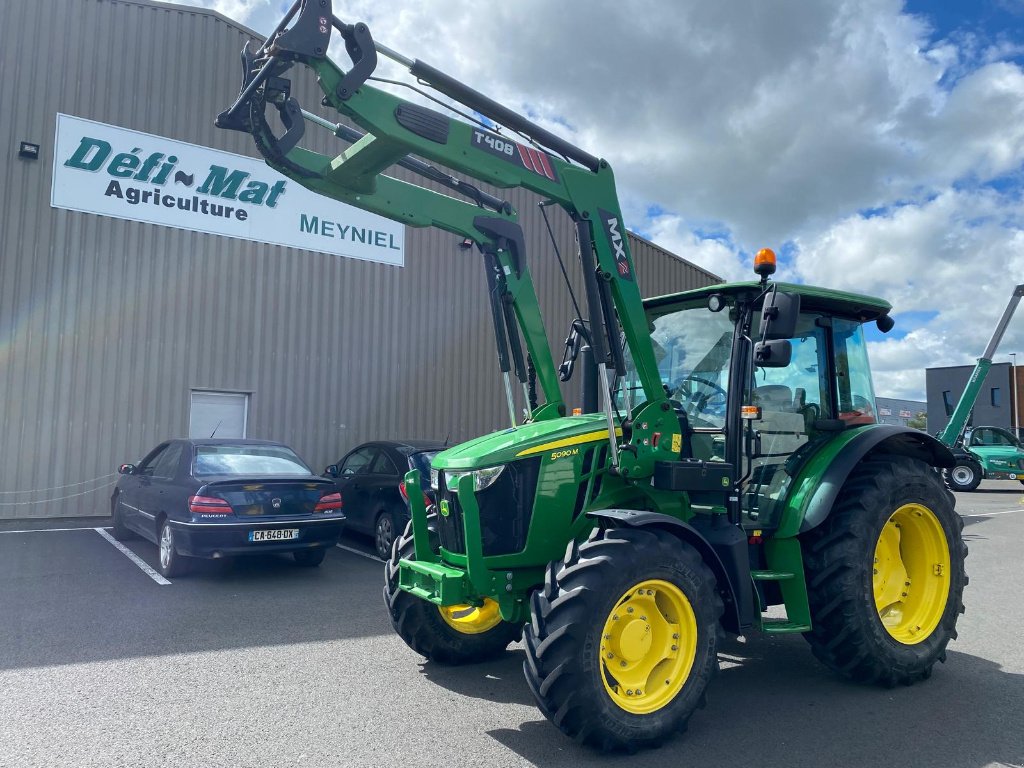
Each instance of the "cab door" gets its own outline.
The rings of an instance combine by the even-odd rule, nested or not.
[[[785,467],[792,456],[810,444],[817,436],[816,421],[833,418],[831,373],[828,361],[830,321],[815,313],[800,313],[795,336],[790,341],[792,354],[789,365],[781,368],[755,368],[743,403],[760,408],[760,418],[744,422],[744,482],[741,487],[741,503],[745,528],[772,530],[777,527],[791,479]]]

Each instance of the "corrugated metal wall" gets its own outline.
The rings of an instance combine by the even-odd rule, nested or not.
[[[480,258],[457,249],[453,236],[436,230],[408,230],[404,268],[49,208],[55,113],[60,112],[255,157],[250,137],[213,128],[213,118],[238,92],[238,53],[250,33],[209,11],[134,0],[7,0],[0,38],[0,321],[0,518],[105,514],[115,465],[138,459],[161,439],[187,434],[190,390],[201,388],[250,392],[249,436],[288,441],[318,469],[362,440],[374,438],[463,438],[504,425],[502,391],[495,361]],[[560,345],[571,318],[571,306],[533,195],[517,189],[507,196],[522,214],[530,261],[552,341]],[[715,277],[635,237],[632,250],[646,296],[706,285]],[[552,221],[574,283],[579,284],[570,222],[554,211]],[[42,154],[36,162],[17,158],[19,141],[38,143]],[[311,78],[297,94],[307,110],[320,102]],[[325,133],[306,144],[321,151],[337,151]]]

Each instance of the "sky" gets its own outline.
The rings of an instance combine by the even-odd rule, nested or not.
[[[672,0],[522,0],[501,4],[459,0],[334,0],[334,14],[346,22],[365,21],[378,42],[441,69],[610,162],[615,172],[627,226],[683,258],[729,280],[751,278],[752,253],[769,246],[781,255],[777,279],[878,295],[892,303],[896,328],[885,336],[871,329],[869,346],[877,396],[925,400],[925,367],[972,364],[981,354],[1015,286],[1024,280],[1024,0]],[[191,0],[268,35],[289,4],[277,0]],[[1024,366],[1024,309],[1008,330],[994,361],[1007,362],[1014,351]],[[343,47],[332,45],[333,57],[344,69],[348,63]]]

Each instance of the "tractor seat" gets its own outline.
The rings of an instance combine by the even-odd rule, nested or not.
[[[795,412],[793,394],[788,386],[774,384],[756,387],[753,391],[753,404],[760,406],[763,410],[772,411]]]

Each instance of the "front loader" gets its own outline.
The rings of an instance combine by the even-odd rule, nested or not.
[[[386,566],[384,596],[396,633],[421,656],[446,664],[488,660],[523,635],[526,680],[542,712],[565,734],[603,749],[651,747],[685,727],[716,671],[721,634],[801,633],[822,662],[852,680],[890,685],[926,679],[955,634],[965,577],[962,523],[937,470],[953,466],[952,453],[932,437],[911,429],[877,424],[863,325],[892,328],[889,303],[867,296],[770,281],[775,255],[763,250],[754,261],[759,279],[642,300],[609,163],[574,146],[438,70],[376,42],[365,25],[335,18],[329,0],[298,0],[265,44],[243,50],[243,85],[236,101],[216,119],[219,126],[249,132],[270,166],[314,191],[415,227],[438,226],[474,245],[485,270],[511,426],[439,452],[430,471],[438,502],[427,509],[418,494],[409,494],[412,519]],[[527,188],[562,210],[574,224],[586,296],[557,370],[551,355],[515,209],[478,185]],[[461,106],[460,120],[371,86],[379,55],[400,63],[419,81]],[[314,70],[327,106],[355,125],[331,122],[301,108],[286,77],[296,63]],[[598,384],[601,412],[568,416],[558,387],[580,363]],[[336,156],[325,156],[298,146],[307,122],[325,128],[349,145]],[[344,70],[326,56],[332,33],[340,33],[352,64]],[[454,194],[448,195],[384,174],[397,165]],[[783,606],[785,617],[766,618],[770,606]],[[409,472],[406,483],[418,488],[418,472]],[[520,396],[528,416],[516,418]]]

